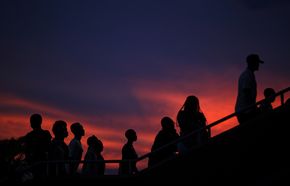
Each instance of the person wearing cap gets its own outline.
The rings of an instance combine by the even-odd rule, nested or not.
[[[257,92],[257,85],[255,76],[254,72],[259,70],[259,67],[260,63],[264,63],[257,54],[251,54],[246,57],[247,66],[246,70],[240,75],[238,83],[238,94],[235,106],[235,112],[237,112],[237,118],[240,124],[255,116],[256,110],[256,106],[254,106],[256,102]],[[243,112],[244,108],[245,109],[252,106],[254,107]]]

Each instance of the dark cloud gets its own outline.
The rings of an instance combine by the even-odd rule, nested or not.
[[[246,7],[253,10],[257,10],[267,8],[278,6],[283,6],[287,5],[288,6],[290,5],[290,1],[288,0],[242,0],[242,1]]]
[[[247,54],[254,51],[260,53],[265,61],[264,73],[289,77],[288,69],[290,57],[288,52],[290,40],[289,11],[280,14],[269,10],[258,16],[252,16],[248,10],[241,10],[232,5],[238,4],[227,1],[187,1],[97,1],[93,2],[39,1],[29,4],[18,1],[2,1],[0,14],[2,24],[0,50],[0,91],[73,113],[84,115],[105,115],[110,114],[131,115],[146,115],[134,93],[134,89],[139,86],[143,86],[153,92],[156,87],[163,87],[165,91],[181,90],[185,92],[194,91],[206,91],[210,96],[210,90],[206,90],[206,86],[214,82],[225,81],[222,75],[229,74],[228,82],[232,83],[237,71],[245,67],[244,59]],[[242,0],[248,8],[263,8],[289,4],[287,0]],[[161,82],[156,86],[152,86],[151,82]],[[208,74],[212,74],[215,81],[209,78]],[[164,86],[165,82],[175,88]],[[156,107],[164,105],[156,102]],[[144,81],[149,83],[140,85]],[[149,111],[154,114],[154,109]],[[203,87],[198,85],[202,83]]]

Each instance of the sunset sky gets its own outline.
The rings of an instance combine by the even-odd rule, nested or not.
[[[258,85],[258,100],[262,99],[264,88],[271,87],[278,91],[290,85],[290,2],[286,0],[148,0],[48,1],[18,1],[2,0],[0,4],[0,18],[1,22],[0,37],[0,139],[23,136],[29,131],[29,118],[32,113],[40,113],[43,117],[43,128],[50,130],[54,121],[61,119],[68,123],[79,122],[85,126],[86,135],[82,142],[85,147],[87,137],[94,134],[103,141],[105,147],[104,152],[104,159],[121,159],[121,147],[125,142],[124,133],[127,128],[136,129],[138,140],[135,145],[139,156],[149,152],[155,136],[160,129],[160,121],[162,117],[169,116],[175,120],[178,111],[188,95],[196,95],[200,100],[202,110],[210,123],[233,112],[237,91],[237,81],[240,74],[246,67],[245,57],[250,53],[257,53],[265,62],[256,73]],[[227,128],[235,125],[236,121],[214,128],[212,133],[217,134]],[[71,132],[67,142],[73,137]]]

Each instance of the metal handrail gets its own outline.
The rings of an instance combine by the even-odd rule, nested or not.
[[[258,105],[259,105],[265,101],[265,99],[263,99],[261,100],[255,104],[247,107],[238,112],[235,112],[216,121],[210,124],[205,127],[195,130],[188,134],[184,136],[182,136],[175,140],[157,149],[142,156],[137,159],[137,162],[142,160],[148,157],[153,154],[157,153],[162,150],[172,145],[175,145],[184,140],[205,129],[211,130],[210,129],[213,127],[233,117],[237,116],[239,114],[249,110]],[[284,94],[289,91],[290,91],[290,87],[288,87],[278,92],[273,96],[275,97],[280,96],[281,100],[281,105],[284,105]]]
[[[126,160],[65,160],[47,161],[37,162],[41,164],[43,163],[47,164],[60,163],[93,163],[97,162],[110,163],[124,163],[126,162],[130,164],[136,162],[136,163],[150,157],[151,156],[161,151],[170,146],[175,145],[190,137],[199,132],[205,129],[209,130],[213,127],[221,123],[238,115],[239,114],[249,110],[259,105],[265,101],[265,99],[263,99],[253,105],[250,106],[245,108],[238,112],[235,112],[216,121],[206,126],[207,127],[200,128],[191,132],[187,135],[181,136],[177,139],[159,148],[155,149],[155,150],[143,155],[136,159]],[[280,96],[281,101],[281,105],[284,105],[284,94],[289,91],[290,91],[290,87],[289,87],[277,92],[274,96],[275,98],[279,96]]]

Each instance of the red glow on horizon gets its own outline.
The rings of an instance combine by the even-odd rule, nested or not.
[[[128,128],[132,128],[136,130],[138,137],[138,141],[134,144],[137,152],[140,156],[150,152],[151,146],[156,135],[161,127],[160,122],[162,117],[168,116],[175,120],[178,111],[181,107],[188,94],[181,90],[171,90],[167,91],[166,86],[159,86],[149,87],[139,82],[139,86],[135,86],[133,94],[138,101],[142,111],[142,115],[131,115],[109,114],[101,117],[93,116],[74,115],[66,111],[28,100],[22,99],[17,97],[0,95],[0,101],[4,107],[15,108],[18,112],[8,111],[0,113],[0,139],[15,137],[16,138],[24,135],[31,130],[29,122],[30,114],[35,112],[42,113],[43,119],[43,128],[51,132],[52,124],[57,120],[61,118],[68,123],[69,137],[65,140],[68,145],[73,136],[69,128],[70,124],[77,121],[83,124],[86,132],[85,136],[82,140],[84,151],[83,156],[87,148],[86,141],[89,136],[95,135],[104,142],[104,150],[103,154],[105,159],[121,159],[121,151],[123,144],[127,142],[123,134]],[[206,117],[209,124],[232,113],[235,102],[235,96],[231,94],[229,89],[224,89],[218,94],[208,95],[199,93],[200,106]],[[212,128],[212,136],[216,135],[237,125],[237,121],[235,118]],[[273,105],[279,105],[279,101],[278,97]],[[208,87],[209,89],[216,90],[216,87]],[[263,99],[260,94],[259,99]],[[18,111],[23,109],[22,113]],[[214,86],[213,84],[208,86]],[[286,99],[290,97],[288,95]]]

